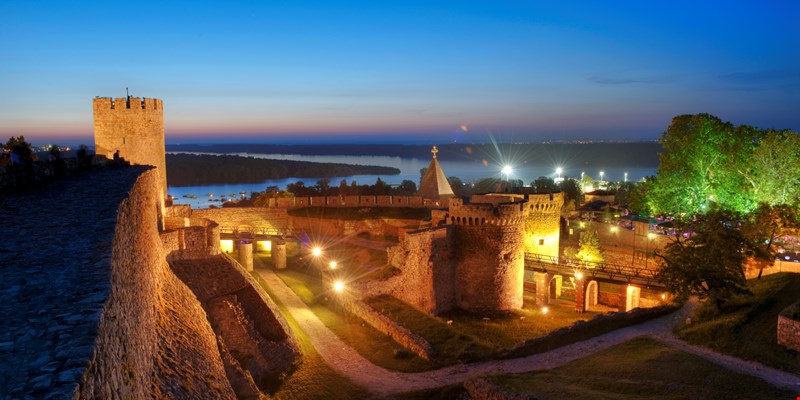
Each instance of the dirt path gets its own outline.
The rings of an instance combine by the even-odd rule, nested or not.
[[[653,336],[661,342],[699,356],[718,364],[742,373],[757,376],[774,385],[800,393],[800,377],[750,362],[737,359],[685,343],[671,333],[674,326],[682,321],[697,306],[697,302],[687,302],[682,309],[666,316],[569,345],[547,352],[509,360],[497,360],[446,367],[439,370],[415,373],[403,373],[386,370],[371,363],[342,341],[324,325],[291,289],[271,270],[257,269],[258,273],[263,277],[306,333],[319,353],[331,367],[379,397],[410,391],[433,388],[461,382],[472,378],[491,374],[528,372],[555,368],[610,347],[643,335]]]

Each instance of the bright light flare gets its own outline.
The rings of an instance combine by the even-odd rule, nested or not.
[[[581,272],[577,272],[575,275],[575,276],[577,280],[581,280],[583,278],[583,274]]]
[[[559,175],[561,175],[563,171],[564,170],[560,167],[557,167],[556,169],[556,173]]]
[[[322,253],[322,252],[321,248],[317,247],[314,247],[312,250],[312,254],[317,257],[321,255]]]
[[[502,168],[501,172],[506,175],[510,175],[513,171],[512,167],[508,165],[506,165]]]
[[[549,311],[549,307],[545,307],[547,306],[541,308],[541,312],[544,314],[547,314]]]
[[[341,292],[344,290],[345,286],[344,282],[342,281],[335,281],[333,284],[333,288],[335,292]]]
[[[337,268],[337,262],[335,261],[330,261],[329,265],[332,270]]]

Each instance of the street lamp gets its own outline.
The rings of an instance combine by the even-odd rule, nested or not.
[[[557,178],[556,176],[555,182],[561,182],[565,179],[562,176],[563,170],[561,167],[557,167],[556,170]]]
[[[335,292],[341,292],[343,291],[345,287],[344,282],[338,280],[333,283],[333,288]]]
[[[513,171],[512,167],[508,165],[504,165],[506,166],[503,166],[502,171],[501,169],[502,174],[506,175],[506,180],[508,180],[508,177]]]
[[[600,171],[600,181],[603,181],[604,171]]]
[[[627,172],[624,172],[624,182],[627,182],[628,174]]]
[[[337,262],[335,261],[330,261],[329,265],[331,270],[333,270],[337,268]]]
[[[314,247],[312,250],[312,254],[316,257],[320,256],[322,253],[322,252],[321,248],[317,247]]]

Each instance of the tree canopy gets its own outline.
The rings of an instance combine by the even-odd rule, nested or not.
[[[796,209],[800,198],[800,138],[796,132],[767,130],[761,130],[747,125],[737,126],[708,114],[677,115],[659,140],[666,151],[660,155],[660,162],[656,178],[648,181],[645,189],[649,211],[654,214],[664,214],[691,219],[693,215],[706,213],[713,208],[727,209],[742,213],[753,212],[761,202],[770,205],[788,205]]]

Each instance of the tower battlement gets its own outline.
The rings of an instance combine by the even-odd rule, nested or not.
[[[109,110],[163,110],[163,101],[159,99],[151,98],[126,97],[120,98],[100,97],[96,97],[93,102],[94,108],[97,109],[99,108]]]
[[[560,213],[564,200],[564,195],[561,191],[557,193],[547,194],[533,194],[527,195],[527,206],[531,212],[544,213]]]
[[[464,204],[463,199],[451,199],[449,211],[450,223],[458,225],[509,225],[523,223],[527,219],[529,211],[527,204],[524,200],[520,201],[504,202],[487,202]],[[473,197],[473,201],[481,201],[484,197]]]
[[[134,164],[155,166],[158,170],[162,194],[166,195],[166,172],[163,104],[162,100],[153,98],[124,97],[120,98],[97,97],[93,99],[94,121],[94,134],[96,154],[112,158],[118,156]]]

